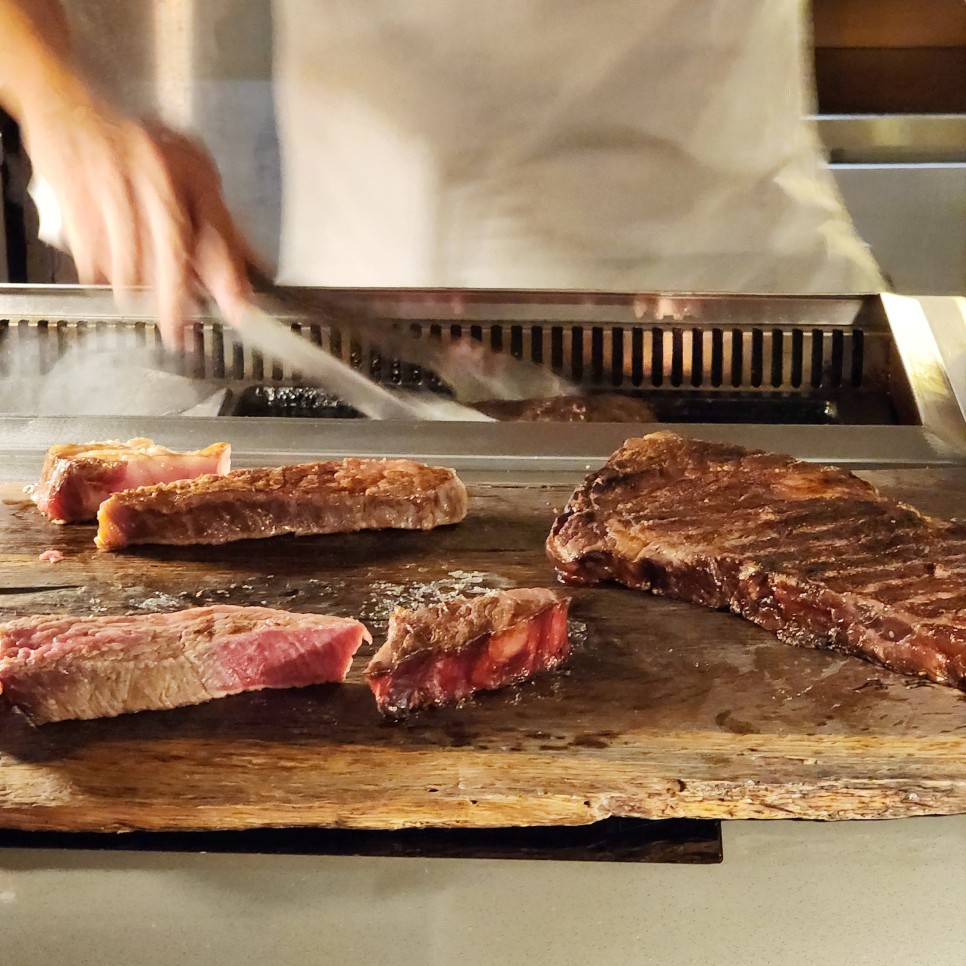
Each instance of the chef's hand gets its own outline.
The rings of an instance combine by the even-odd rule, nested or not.
[[[217,168],[200,143],[155,123],[130,120],[85,92],[35,119],[28,117],[23,125],[25,142],[35,172],[50,184],[61,208],[64,240],[74,259],[80,281],[85,284],[110,283],[122,305],[126,291],[144,285],[155,290],[158,324],[167,345],[180,346],[184,324],[204,290],[211,293],[230,322],[236,319],[249,293],[246,270],[252,255],[226,207]]]
[[[214,298],[229,322],[237,321],[250,293],[246,266],[256,260],[227,210],[216,165],[200,143],[153,122],[142,122],[125,116],[91,90],[71,63],[66,26],[57,4],[41,0],[0,0],[0,104],[19,122],[35,174],[49,182],[61,210],[63,239],[73,256],[81,283],[110,283],[121,302],[129,289],[143,284],[155,289],[159,327],[168,346],[181,345],[185,318],[206,289]]]

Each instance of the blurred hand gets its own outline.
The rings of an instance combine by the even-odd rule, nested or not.
[[[80,281],[85,284],[110,283],[122,305],[126,291],[140,285],[154,288],[159,328],[168,347],[182,345],[184,324],[207,290],[230,323],[239,319],[251,291],[246,268],[257,261],[227,209],[215,163],[201,144],[156,122],[138,122],[119,113],[80,84],[53,91],[43,110],[23,116],[22,127],[34,170],[50,184],[61,209],[64,239],[74,259]]]

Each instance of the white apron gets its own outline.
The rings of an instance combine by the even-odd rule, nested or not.
[[[275,79],[283,179],[282,279],[302,284],[812,293],[877,292],[884,284],[868,249],[857,236],[824,162],[812,123],[804,0],[275,0]]]

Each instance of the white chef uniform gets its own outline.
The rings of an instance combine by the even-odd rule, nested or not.
[[[282,279],[292,282],[354,286],[446,286],[810,293],[869,292],[884,286],[868,248],[858,238],[824,162],[813,125],[805,0],[275,0],[275,85],[283,164]]]

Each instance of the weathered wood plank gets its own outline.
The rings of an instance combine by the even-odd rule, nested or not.
[[[54,527],[39,517],[17,488],[0,489],[0,609],[6,616],[43,611],[76,613],[166,610],[201,602],[255,603],[362,617],[374,631],[375,644],[361,653],[346,685],[236,696],[194,708],[32,728],[14,714],[0,717],[0,826],[29,829],[150,829],[231,828],[286,824],[381,828],[586,823],[606,816],[867,818],[966,811],[966,704],[961,693],[894,675],[858,659],[790,647],[735,617],[614,587],[573,590],[572,627],[578,649],[565,673],[397,724],[381,720],[360,672],[379,642],[392,603],[431,600],[442,590],[554,584],[554,574],[542,551],[546,531],[569,492],[558,488],[475,487],[466,523],[427,534],[387,533],[276,540],[214,548],[144,548],[129,554],[102,554],[93,549],[93,527]],[[937,515],[966,515],[966,472],[898,471],[867,476],[886,490]],[[66,558],[54,566],[38,560],[43,549],[60,549]]]

